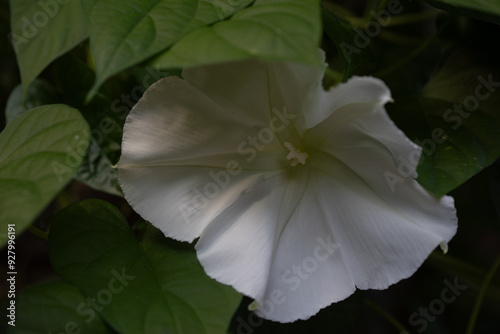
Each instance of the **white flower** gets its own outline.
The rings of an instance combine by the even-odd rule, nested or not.
[[[330,304],[344,299],[358,289],[382,289],[412,275],[427,257],[440,243],[444,246],[456,232],[457,219],[452,197],[434,199],[412,177],[402,178],[401,161],[418,158],[421,152],[393,123],[385,112],[384,104],[391,100],[390,91],[381,80],[369,77],[356,77],[325,92],[321,85],[323,70],[302,65],[248,60],[184,70],[182,79],[171,77],[160,80],[147,90],[126,120],[121,158],[118,164],[120,180],[126,198],[135,210],[169,237],[190,242],[199,237],[196,246],[198,258],[209,276],[256,300],[251,306],[261,317],[282,322],[306,319]],[[395,183],[388,175],[398,176]]]

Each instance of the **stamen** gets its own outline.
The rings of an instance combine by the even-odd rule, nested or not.
[[[284,145],[290,152],[287,156],[287,160],[291,160],[291,166],[295,166],[299,163],[305,165],[305,162],[308,157],[308,154],[304,152],[299,152],[301,151],[295,148],[294,148],[292,144],[288,142],[285,142]]]

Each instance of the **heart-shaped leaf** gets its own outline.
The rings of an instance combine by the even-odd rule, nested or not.
[[[186,34],[200,26],[207,25],[225,18],[251,2],[247,0],[236,1],[234,5],[229,6],[223,1],[212,0],[208,1],[188,0],[130,0],[125,2],[116,0],[92,0],[85,8],[90,17],[91,29],[90,41],[93,54],[95,59],[96,75],[96,81],[88,96],[90,99],[102,83],[109,77],[130,66],[138,63],[166,49]]]
[[[57,214],[51,225],[49,244],[50,257],[54,268],[62,277],[78,287],[87,296],[97,301],[94,308],[101,309],[102,317],[116,330],[121,333],[143,333],[147,334],[160,333],[224,333],[230,319],[237,307],[241,297],[232,289],[216,282],[207,276],[198,262],[191,245],[175,242],[166,238],[152,226],[148,225],[142,239],[138,240],[118,210],[106,202],[98,200],[86,200],[72,205]]]
[[[255,57],[267,60],[292,61],[307,63],[322,66],[322,62],[317,51],[321,35],[321,21],[319,1],[315,0],[258,0],[251,6],[238,12],[227,21],[220,22],[212,26],[198,29],[189,34],[166,52],[158,57],[153,62],[153,66],[161,68],[176,68],[237,60],[251,57]]]

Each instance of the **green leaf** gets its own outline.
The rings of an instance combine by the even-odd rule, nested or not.
[[[24,230],[50,202],[75,174],[87,149],[90,135],[88,125],[77,110],[64,105],[46,105],[34,109],[21,115],[9,124],[0,135],[0,201],[0,222],[2,231],[6,231],[7,224],[15,224],[17,234]],[[0,245],[4,245],[6,241],[6,235],[0,235]]]
[[[485,59],[483,54],[470,54],[462,50],[451,55],[441,69],[427,84],[416,99],[396,104],[396,109],[412,123],[411,129],[407,134],[419,145],[423,147],[423,152],[417,169],[419,182],[436,196],[440,197],[462,184],[477,173],[494,162],[500,155],[500,113],[498,107],[500,103],[500,78],[497,71],[490,67],[491,60]],[[402,157],[400,172],[406,178],[404,164],[411,164],[412,157]]]
[[[238,12],[227,21],[220,22],[210,27],[205,27],[195,30],[153,61],[153,66],[161,68],[174,68],[245,59],[251,57],[255,57],[267,60],[290,61],[306,63],[322,66],[322,62],[318,54],[318,49],[321,33],[321,22],[319,0],[258,0],[251,6]]]
[[[76,286],[86,295],[96,300],[96,307],[102,308],[102,317],[116,330],[121,333],[149,333],[224,333],[231,317],[238,305],[240,297],[235,291],[214,281],[207,276],[197,261],[195,253],[190,245],[165,238],[162,233],[151,226],[147,226],[143,237],[139,241],[119,211],[107,202],[96,200],[86,200],[72,205],[58,213],[51,224],[51,232],[49,238],[49,252],[52,264],[57,273]]]
[[[89,305],[84,295],[75,287],[66,283],[65,282],[47,282],[31,286],[26,288],[21,291],[16,299],[16,308],[18,311],[16,315],[15,327],[10,327],[9,334],[36,334],[59,333],[78,333],[109,334],[114,333],[102,320],[98,313],[93,310]]]
[[[80,0],[71,0],[67,1],[53,0],[38,1],[26,0],[10,0],[11,12],[11,26],[12,32],[9,37],[15,49],[21,74],[22,82],[25,92],[30,84],[42,71],[48,65],[56,58],[68,51],[87,38],[88,34],[87,21]]]
[[[25,112],[36,107],[46,104],[51,104],[57,102],[57,95],[52,86],[47,82],[41,79],[35,79],[30,85],[27,90],[23,101],[23,88],[22,84],[18,85],[11,93],[7,102],[5,114],[7,123],[8,124]]]
[[[208,25],[218,21],[221,21],[232,15],[236,12],[254,2],[256,0],[198,0],[198,7],[195,16],[188,26],[187,26],[182,35],[184,35],[200,27]]]
[[[96,81],[88,97],[92,97],[98,88],[108,77],[161,51],[177,40],[194,17],[197,7],[197,0],[133,0],[124,2],[117,0],[99,0],[93,6],[90,14],[91,30],[90,41],[96,69]]]
[[[430,4],[435,7],[448,11],[453,14],[458,15],[462,15],[493,23],[500,24],[500,3],[496,0],[425,0]]]
[[[134,0],[124,2],[116,0],[95,0],[90,4],[86,5],[86,11],[90,12],[91,30],[91,46],[95,61],[97,76],[95,84],[89,93],[88,100],[92,97],[103,82],[109,77],[130,66],[138,63],[164,50],[188,33],[197,28],[223,19],[249,4],[252,0],[231,1],[231,5],[227,4],[228,0]]]

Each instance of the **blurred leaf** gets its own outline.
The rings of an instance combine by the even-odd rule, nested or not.
[[[500,3],[496,0],[425,0],[430,4],[435,7],[448,11],[453,14],[458,15],[462,15],[493,23],[500,24]]]
[[[321,21],[319,0],[257,0],[253,5],[238,12],[227,21],[220,22],[210,27],[205,27],[195,30],[153,61],[153,66],[161,68],[174,68],[237,60],[253,57],[261,58],[266,60],[291,61],[306,63],[322,66],[322,62],[318,54],[318,50],[321,33]]]
[[[357,48],[355,45],[354,40],[357,35],[352,26],[349,22],[329,11],[323,8],[322,9],[322,18],[324,30],[334,43],[337,49],[344,70],[343,81],[345,81],[351,76],[353,72],[361,66],[369,59],[368,48]]]
[[[59,333],[77,333],[110,334],[115,333],[102,320],[98,313],[89,306],[85,296],[75,287],[63,282],[47,282],[24,288],[16,299],[16,307],[18,311],[16,315],[15,327],[9,326],[9,334],[36,334]]]
[[[68,51],[87,38],[88,34],[87,20],[82,8],[82,0],[69,0],[63,4],[56,0],[39,1],[25,0],[10,0],[11,14],[11,26],[12,32],[9,36],[16,52],[23,86],[25,92],[31,83],[42,71],[48,65],[55,59]]]
[[[4,232],[8,224],[15,224],[17,234],[23,231],[64,187],[73,177],[88,147],[89,136],[89,127],[78,111],[65,105],[45,105],[34,109],[21,115],[9,124],[0,135],[0,201],[0,223]],[[3,233],[0,237],[0,245],[4,245],[7,237]]]
[[[125,2],[114,0],[98,0],[86,5],[86,10],[90,12],[91,32],[91,48],[94,56],[97,75],[96,81],[87,98],[92,97],[103,82],[109,77],[130,66],[138,63],[169,47],[179,39],[194,29],[223,19],[251,2],[247,0],[240,0],[229,6],[226,1],[208,0],[147,0],[133,0]]]
[[[56,103],[58,99],[53,87],[47,82],[41,79],[35,79],[28,88],[23,103],[23,88],[22,84],[18,85],[11,93],[7,102],[5,113],[7,124],[11,123],[16,118],[25,112],[29,110],[42,105]]]
[[[58,213],[51,225],[51,232],[49,238],[49,253],[54,269],[64,278],[78,287],[86,296],[96,296],[97,301],[103,299],[101,291],[113,285],[116,290],[100,304],[106,303],[101,313],[103,318],[120,333],[179,333],[223,333],[241,297],[233,290],[216,282],[207,276],[198,262],[194,251],[191,246],[165,238],[161,232],[149,225],[142,240],[138,240],[119,211],[107,202],[96,200],[87,200],[72,205]]]

